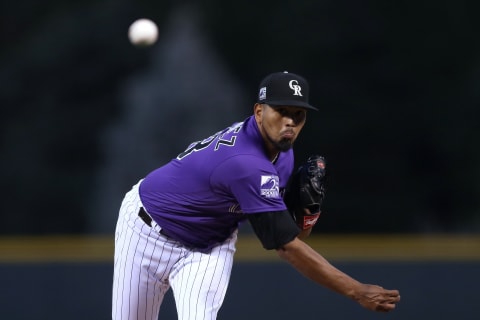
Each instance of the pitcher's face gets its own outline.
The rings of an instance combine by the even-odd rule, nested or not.
[[[267,104],[256,104],[254,108],[255,117],[260,131],[267,145],[267,148],[271,150],[282,151],[286,151],[290,149],[297,138],[305,123],[306,119],[306,109],[304,108],[292,106],[271,106]]]

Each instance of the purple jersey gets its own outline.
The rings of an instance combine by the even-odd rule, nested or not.
[[[263,212],[286,210],[282,197],[282,192],[293,169],[294,163],[292,150],[280,153],[274,164],[270,161],[264,149],[264,143],[254,117],[250,116],[243,122],[237,123],[201,141],[194,142],[183,152],[170,162],[147,175],[140,185],[140,196],[145,209],[162,228],[166,234],[188,246],[206,250],[227,239],[238,226],[239,222],[245,219],[247,214]]]

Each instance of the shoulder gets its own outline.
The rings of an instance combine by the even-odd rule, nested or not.
[[[246,154],[237,154],[225,159],[216,169],[230,173],[235,173],[236,176],[243,176],[256,175],[260,172],[265,172],[272,173],[276,171],[272,163],[264,156],[262,156],[250,153]]]
[[[247,189],[252,188],[252,190],[257,188],[262,181],[268,179],[265,177],[277,177],[278,175],[275,168],[273,166],[267,159],[250,154],[241,154],[230,157],[217,166],[212,172],[210,178],[210,182],[212,186],[222,187],[230,189],[234,187]]]

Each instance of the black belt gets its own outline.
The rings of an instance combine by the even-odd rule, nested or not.
[[[143,207],[140,207],[138,214],[138,215],[144,222],[146,224],[151,227],[152,227],[152,218],[148,214]],[[162,228],[161,228],[159,233],[164,236],[168,238],[175,239],[175,237],[172,237],[168,234],[169,233]],[[177,241],[179,240],[174,240]]]
[[[150,227],[152,227],[152,219],[147,213],[143,207],[140,207],[138,214],[138,215],[144,222],[146,224]],[[163,236],[169,237],[169,236],[165,231],[163,228],[160,230],[160,234],[165,235]]]
[[[140,207],[138,215],[148,226],[152,227],[152,218],[148,215],[143,207]]]

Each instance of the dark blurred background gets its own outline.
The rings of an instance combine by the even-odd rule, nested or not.
[[[287,70],[306,76],[311,86],[311,103],[321,108],[319,113],[309,113],[306,127],[296,145],[297,162],[314,152],[324,155],[328,162],[328,191],[323,214],[315,233],[478,233],[480,229],[480,105],[480,61],[478,1],[346,1],[207,1],[87,0],[53,1],[18,0],[0,3],[0,103],[1,107],[0,176],[2,197],[0,234],[112,234],[123,194],[147,172],[174,157],[192,141],[209,135],[251,114],[260,78],[271,72]],[[127,30],[132,21],[144,16],[159,24],[159,41],[153,47],[137,48],[128,43]]]

